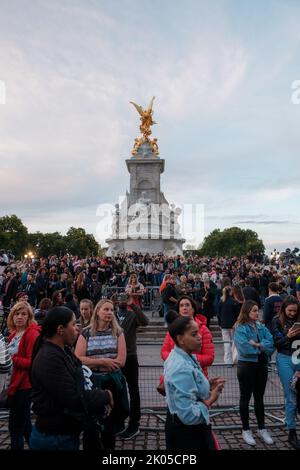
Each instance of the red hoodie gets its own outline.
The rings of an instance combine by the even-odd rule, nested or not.
[[[208,377],[208,367],[213,363],[215,355],[215,351],[212,337],[211,333],[204,323],[198,318],[203,315],[198,315],[194,318],[199,327],[199,332],[202,338],[202,342],[201,351],[195,354],[197,359],[201,366],[206,377]],[[164,362],[167,359],[175,344],[168,332],[167,332],[161,351],[161,356]]]
[[[11,396],[15,394],[17,390],[26,390],[31,388],[31,385],[29,377],[29,372],[34,344],[36,340],[40,333],[40,327],[35,323],[31,323],[26,329],[21,339],[18,350],[17,354],[12,356],[13,366],[13,370],[9,388],[7,394]],[[8,344],[15,337],[16,331],[15,331],[8,337]]]

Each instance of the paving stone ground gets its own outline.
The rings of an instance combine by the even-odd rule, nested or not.
[[[214,429],[222,450],[293,450],[287,441],[287,431],[281,426],[271,427],[276,423],[273,419],[267,418],[266,425],[269,429],[274,441],[274,445],[267,445],[259,439],[256,433],[256,428],[255,417],[250,412],[250,425],[253,426],[253,434],[256,439],[257,446],[253,447],[249,446],[241,439],[241,429],[231,429],[223,430]],[[148,414],[142,416],[140,434],[130,441],[123,441],[117,438],[116,445],[116,450],[165,450],[164,419],[164,415]],[[238,413],[229,412],[212,419],[213,426],[240,426],[240,419]],[[9,450],[9,446],[8,423],[7,418],[0,418],[0,450]],[[282,419],[284,416],[282,411],[274,411],[274,415]],[[298,432],[300,435],[300,428],[298,425]]]
[[[267,445],[262,442],[256,434],[256,423],[255,418],[250,412],[250,422],[257,445],[253,448],[244,443],[241,436],[242,429],[215,430],[219,442],[222,450],[293,450],[287,441],[288,434],[284,427],[280,426],[272,427],[276,422],[272,419],[266,418],[266,427],[268,427],[274,441],[274,445]],[[116,450],[165,450],[165,445],[164,424],[161,419],[154,415],[143,415],[141,421],[141,428],[151,428],[151,431],[147,430],[141,430],[140,434],[130,441],[123,441],[117,438],[116,446]],[[212,419],[213,426],[240,426],[240,418],[238,413],[227,413]],[[280,411],[277,411],[273,414],[279,418],[283,418],[284,414]],[[298,426],[298,431],[300,434],[300,429]]]

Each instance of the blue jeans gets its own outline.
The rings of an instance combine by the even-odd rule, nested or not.
[[[79,436],[75,435],[50,435],[43,433],[39,432],[35,426],[33,426],[32,432],[30,440],[30,446],[32,450],[79,450]]]
[[[291,356],[286,355],[278,353],[276,360],[278,371],[279,376],[284,390],[285,404],[286,424],[288,429],[295,429],[296,427],[297,405],[295,392],[292,391],[290,387],[290,382],[295,372],[300,370],[300,365],[293,364]]]

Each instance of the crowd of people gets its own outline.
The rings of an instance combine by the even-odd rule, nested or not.
[[[115,257],[89,257],[81,260],[76,256],[51,256],[44,258],[19,261],[11,260],[3,266],[0,272],[0,291],[3,307],[8,309],[21,296],[26,297],[32,307],[38,308],[41,300],[46,298],[52,301],[53,306],[59,305],[63,301],[74,308],[74,300],[77,307],[74,313],[79,316],[79,302],[83,299],[89,299],[95,304],[103,297],[110,297],[114,290],[125,290],[129,293],[134,290],[136,304],[140,305],[148,286],[161,287],[161,292],[166,283],[175,285],[178,294],[187,294],[201,304],[209,325],[210,318],[216,314],[223,287],[227,285],[242,287],[245,297],[257,301],[260,308],[268,294],[268,286],[272,281],[278,285],[279,296],[294,295],[300,297],[300,290],[297,294],[297,280],[300,275],[300,270],[297,265],[290,263],[286,265],[281,259],[272,264],[250,255],[239,258],[215,258],[192,256],[177,256],[172,258],[162,255],[142,255],[134,254],[122,254]],[[163,296],[164,314],[175,301],[174,291],[169,285]]]
[[[168,330],[160,353],[165,367],[158,389],[167,399],[166,444],[168,450],[218,449],[219,445],[210,425],[209,409],[227,385],[222,377],[210,378],[209,370],[216,354],[210,327],[211,319],[216,315],[224,342],[224,363],[232,368],[237,360],[237,375],[240,391],[240,414],[243,428],[242,437],[247,444],[256,445],[249,424],[249,402],[253,394],[259,437],[267,444],[274,443],[265,425],[264,398],[271,355],[277,350],[276,363],[285,398],[286,425],[289,431],[289,441],[294,448],[300,449],[296,431],[296,419],[299,403],[300,366],[295,359],[300,336],[300,271],[297,265],[280,262],[270,264],[264,259],[252,257],[215,258],[191,256],[144,255],[133,253],[110,257],[94,257],[83,259],[68,255],[20,261],[12,259],[1,268],[0,287],[3,312],[2,333],[7,336],[8,348],[0,365],[6,376],[6,383],[1,382],[6,406],[10,408],[9,427],[12,449],[23,449],[25,440],[31,449],[79,449],[79,435],[83,432],[83,449],[114,449],[116,436],[126,440],[138,435],[141,416],[136,339],[138,326],[146,326],[149,321],[142,308],[149,289],[155,289],[161,301],[160,309]],[[31,403],[36,419],[33,429],[30,416]],[[0,344],[6,344],[1,335]]]

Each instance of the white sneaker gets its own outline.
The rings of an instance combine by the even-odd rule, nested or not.
[[[267,444],[271,444],[270,445],[274,443],[269,433],[266,429],[260,429],[262,430],[258,430],[258,434],[263,441]]]
[[[242,437],[245,442],[249,445],[254,446],[256,445],[256,442],[254,438],[253,437],[251,430],[243,430],[242,433]]]

